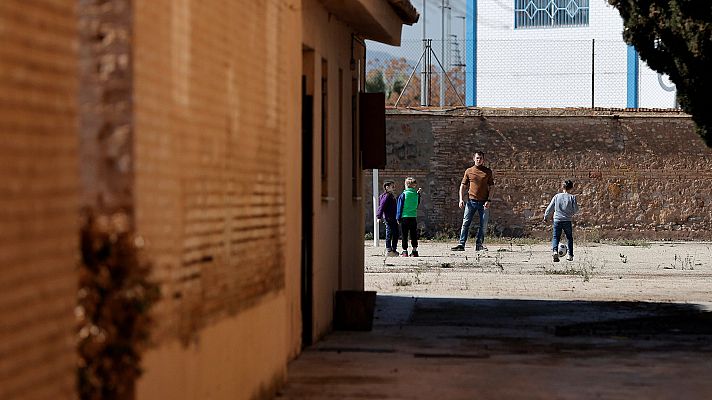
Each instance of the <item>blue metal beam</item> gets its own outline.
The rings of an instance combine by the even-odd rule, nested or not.
[[[634,47],[634,46],[629,45],[627,49],[627,99],[626,108],[639,108],[639,61],[638,54]]]
[[[466,27],[467,27],[465,48],[466,56],[466,73],[465,77],[466,89],[466,106],[477,106],[477,0],[467,0]]]

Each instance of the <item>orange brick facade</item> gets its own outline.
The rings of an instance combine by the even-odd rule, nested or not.
[[[363,288],[362,211],[357,95],[364,85],[364,36],[397,44],[403,20],[396,1],[321,2],[316,0],[90,0],[75,2],[9,0],[0,2],[0,107],[2,197],[0,255],[3,271],[0,278],[0,399],[70,399],[76,397],[75,313],[80,222],[85,214],[121,215],[140,243],[163,297],[153,309],[152,343],[142,362],[144,374],[136,384],[136,399],[268,399],[285,380],[287,362],[300,353],[303,344],[319,339],[331,329],[334,291]],[[311,82],[314,101],[310,151],[303,149],[302,80]],[[311,224],[310,242],[311,269],[303,268],[303,217]],[[311,283],[311,303],[305,309],[303,281]],[[301,202],[310,190],[311,205]]]
[[[290,73],[288,46],[293,46],[284,27],[287,16],[286,5],[279,2],[227,1],[157,1],[137,3],[134,24],[134,146],[137,231],[145,237],[155,263],[155,274],[164,284],[164,298],[161,308],[161,334],[178,335],[185,339],[201,326],[251,305],[266,293],[284,290],[285,229],[285,143],[289,121],[290,97],[283,90],[295,76]]]
[[[0,277],[0,399],[73,399],[76,362],[73,344],[73,329],[77,279],[75,274],[78,257],[78,199],[79,187],[77,153],[78,148],[76,90],[77,51],[76,40],[77,31],[76,12],[71,2],[4,0],[0,3],[0,130],[3,139],[0,148],[0,263],[2,270]]]

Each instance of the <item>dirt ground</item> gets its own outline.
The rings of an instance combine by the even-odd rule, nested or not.
[[[385,257],[384,247],[374,248],[372,240],[365,243],[365,288],[383,294],[407,294],[417,296],[480,298],[499,298],[608,301],[639,301],[712,303],[712,242],[655,242],[631,241],[592,243],[575,243],[575,261],[552,262],[549,242],[513,239],[486,242],[487,251],[475,252],[473,244],[463,252],[454,252],[449,249],[457,242],[420,241],[419,250],[420,257]]]

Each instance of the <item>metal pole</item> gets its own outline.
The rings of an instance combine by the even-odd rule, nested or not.
[[[594,102],[595,96],[595,37],[592,41],[591,58],[592,56],[591,63],[591,108],[593,109],[595,105],[595,100]]]
[[[463,87],[463,97],[466,97],[467,79],[466,80],[467,73],[466,75],[467,63],[467,33],[466,20],[466,16],[461,16],[457,18],[462,18],[462,38],[464,38],[463,43],[462,50],[463,48],[462,55],[464,52],[464,56],[461,60],[462,67]]]
[[[432,52],[433,54],[432,45],[432,39],[427,39],[427,46],[428,50],[427,55],[427,78],[428,76],[427,83],[427,106],[431,106],[432,92]]]
[[[441,58],[444,62],[445,58],[446,36],[446,30],[445,26],[446,22],[446,18],[445,13],[447,0],[442,0],[441,7]],[[440,88],[440,93],[439,106],[444,108],[445,87],[444,83],[445,77],[444,78],[445,70],[441,69],[439,78]]]
[[[379,179],[379,173],[378,169],[373,169],[372,177],[373,175],[372,183],[373,197],[372,195],[373,205],[373,246],[378,248],[379,244],[379,228],[380,228],[376,213],[378,206],[378,197],[379,189],[378,185]]]
[[[421,96],[420,102],[421,106],[428,106],[427,95],[427,56],[422,68],[421,87]],[[422,5],[422,31],[423,49],[424,55],[427,51],[426,34],[426,0],[423,0]]]

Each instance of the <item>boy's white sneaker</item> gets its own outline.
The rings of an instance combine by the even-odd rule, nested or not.
[[[566,258],[567,261],[573,261],[573,256],[569,254]]]

